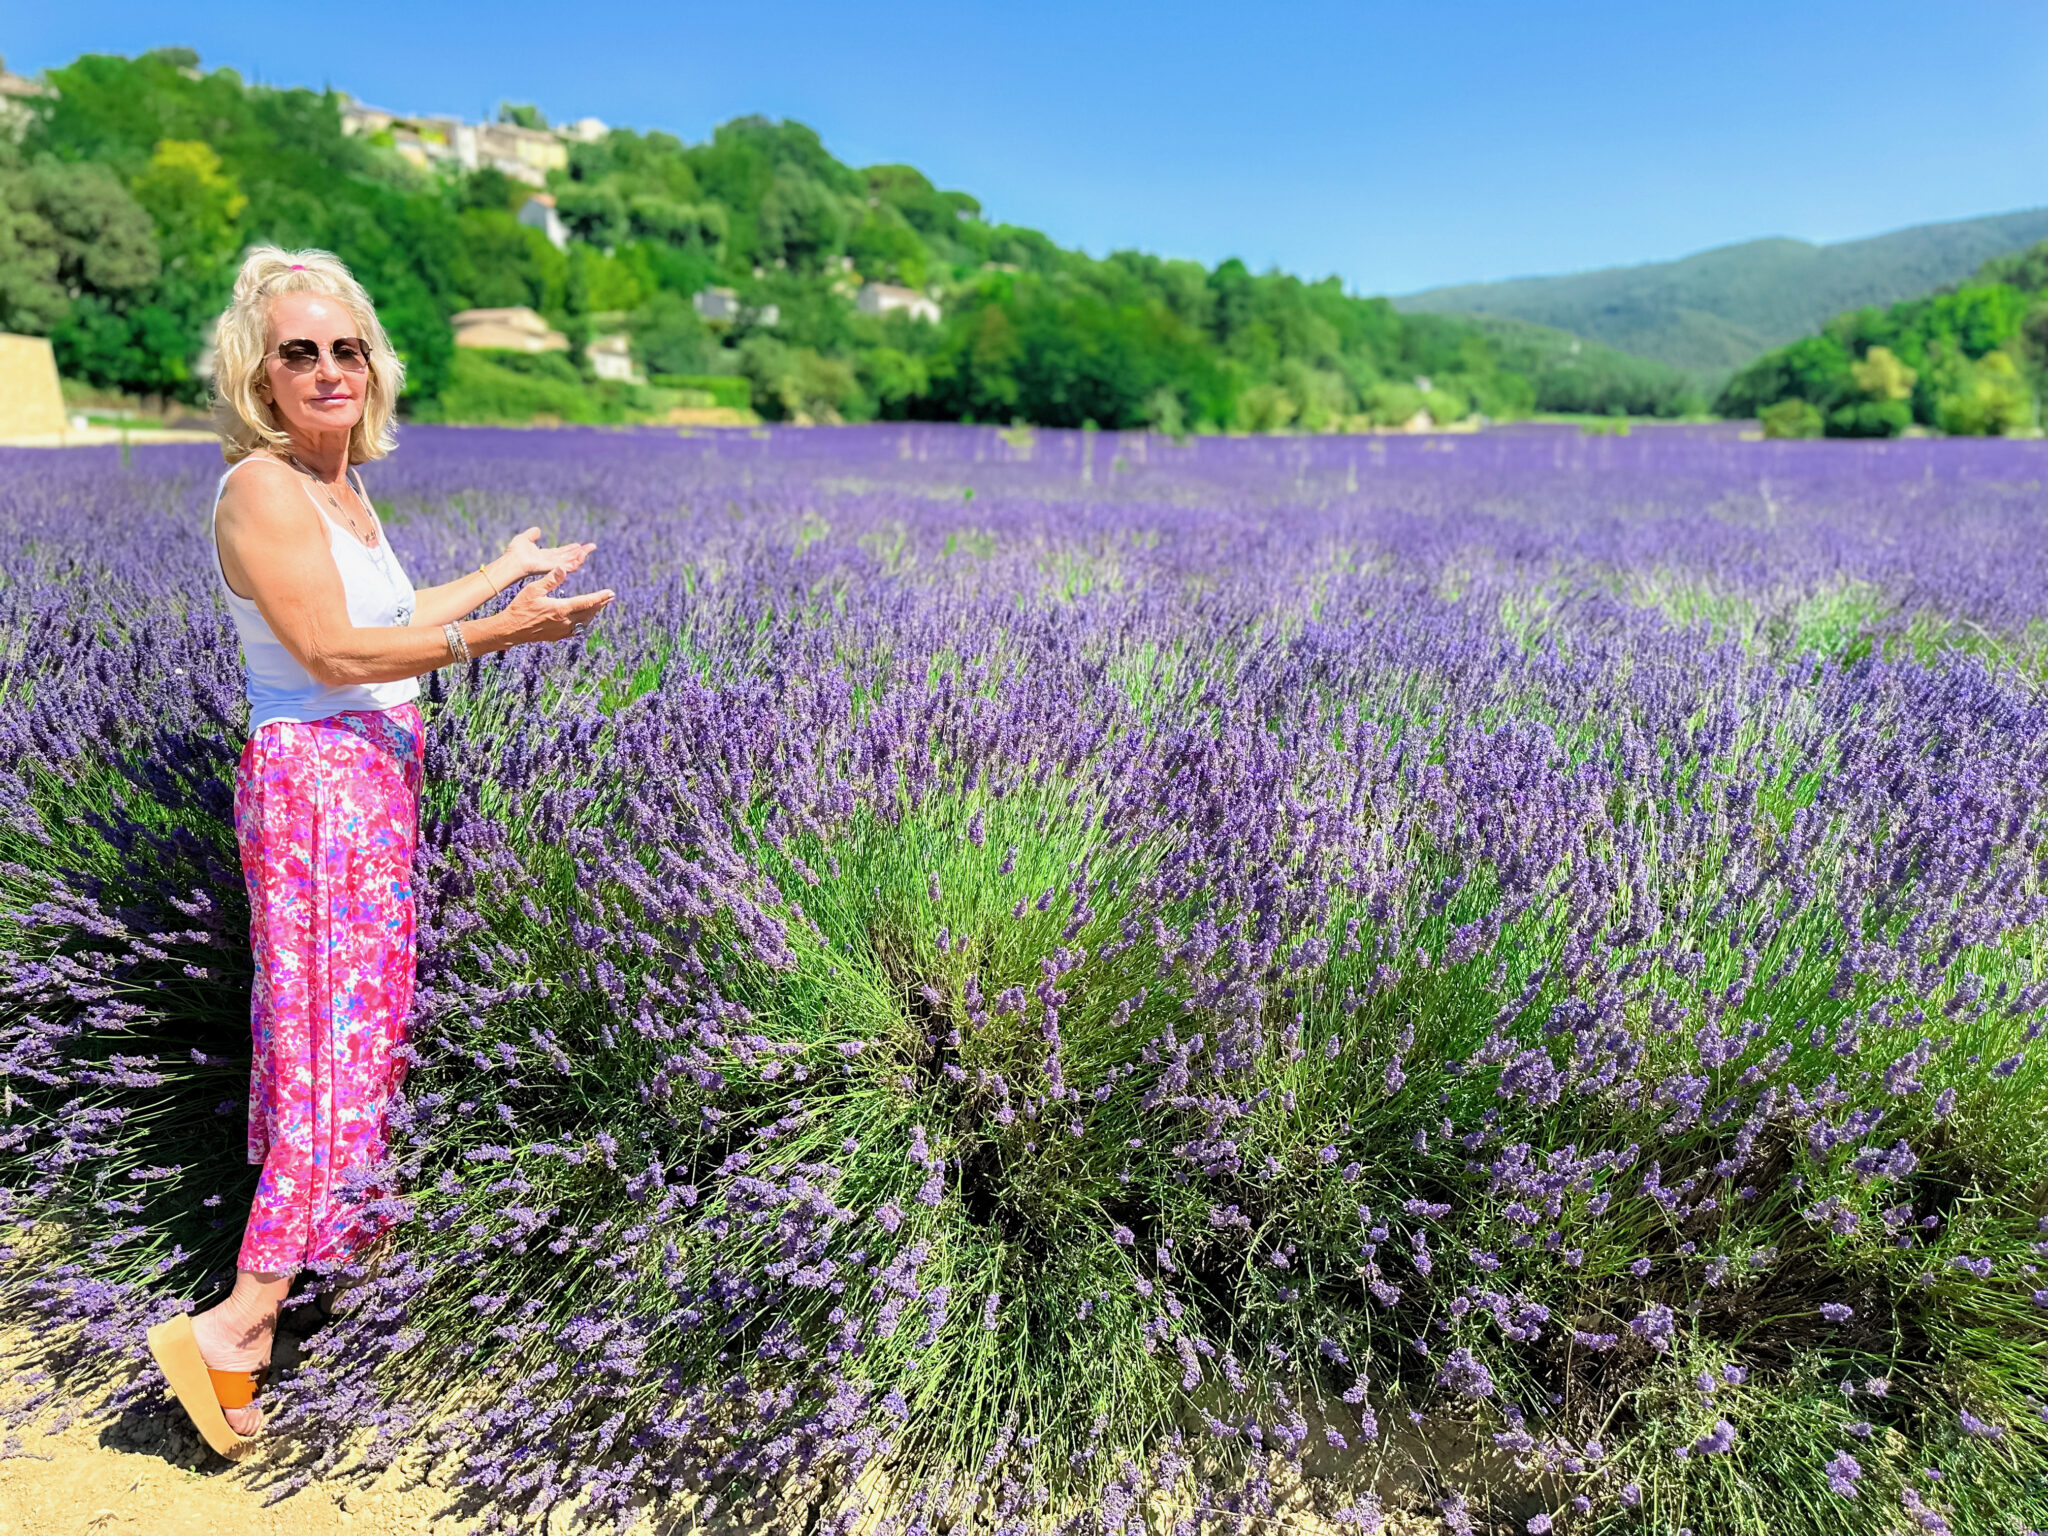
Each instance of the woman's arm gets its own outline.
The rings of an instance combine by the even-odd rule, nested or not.
[[[514,568],[508,555],[503,554],[451,582],[416,589],[412,625],[438,627],[449,620],[461,618],[491,599],[506,586],[530,573],[522,567]]]
[[[344,588],[329,552],[326,523],[306,499],[292,469],[261,459],[233,476],[221,496],[216,525],[223,571],[232,589],[251,598],[273,633],[314,679],[329,687],[371,684],[417,676],[447,663],[448,649],[440,624],[356,628],[349,619]],[[582,561],[581,555],[555,566],[544,581],[530,583],[501,613],[461,624],[461,635],[474,656],[538,640],[564,638],[613,599],[609,590],[565,600],[548,596]]]
[[[455,581],[416,591],[413,625],[437,625],[469,613],[503,589],[525,578],[558,568],[577,569],[597,546],[593,543],[541,548],[537,542],[542,530],[535,525],[514,536],[500,555]]]

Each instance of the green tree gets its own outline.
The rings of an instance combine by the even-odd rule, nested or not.
[[[700,374],[708,365],[712,348],[710,336],[689,302],[675,292],[657,291],[647,298],[628,320],[636,351],[649,374]]]
[[[568,260],[549,243],[542,232],[520,224],[514,215],[502,209],[469,209],[458,216],[459,243],[450,272],[453,301],[458,308],[528,306],[547,312],[564,308]]]
[[[851,256],[860,272],[869,279],[894,281],[922,288],[929,278],[930,253],[923,239],[898,210],[887,206],[870,209],[866,217],[853,226],[845,241],[846,253]]]
[[[764,256],[785,261],[792,269],[805,273],[818,271],[825,259],[843,249],[847,219],[840,199],[826,185],[800,171],[778,171],[762,201],[759,215],[760,249]]]
[[[1824,334],[1803,339],[1765,355],[1737,373],[1724,388],[1714,407],[1723,416],[1756,416],[1763,407],[1788,398],[1802,399],[1824,410],[1846,398],[1856,387],[1850,371],[1853,358],[1847,347],[1834,335]]]
[[[1856,387],[1873,401],[1904,401],[1911,398],[1916,377],[1915,370],[1906,366],[1887,346],[1875,345],[1870,348],[1863,358],[1850,366],[1850,376]]]
[[[617,190],[609,185],[574,185],[557,194],[556,211],[571,233],[580,240],[602,248],[613,247],[626,239],[630,228],[626,202]]]
[[[1472,413],[1472,407],[1466,396],[1450,383],[1437,383],[1425,394],[1423,407],[1429,414],[1434,425],[1451,426],[1466,420]]]
[[[1367,414],[1375,424],[1383,426],[1404,426],[1420,412],[1427,411],[1428,395],[1411,383],[1384,380],[1368,389],[1365,401]]]
[[[1318,432],[1333,426],[1347,411],[1350,405],[1349,392],[1342,374],[1331,369],[1314,367],[1299,358],[1290,358],[1280,366],[1279,381],[1292,404],[1294,418],[1305,431]]]
[[[928,390],[929,374],[923,359],[889,346],[878,346],[860,354],[857,365],[860,385],[873,405],[873,414],[885,420],[900,420],[908,415],[913,405]]]
[[[724,245],[728,225],[725,209],[714,203],[683,203],[661,194],[642,194],[632,198],[627,210],[630,226],[635,235],[685,249],[697,249],[715,253]]]
[[[2032,392],[2027,376],[2048,366],[2048,248],[1988,263],[1971,283],[1883,308],[1868,307],[1837,316],[1817,335],[1765,355],[1731,379],[1715,406],[1725,415],[1752,414],[1786,399],[1803,399],[1822,411],[1830,435],[1890,435],[1915,422],[1939,426],[1943,420],[1974,423],[1984,430],[2013,430],[2007,423],[2031,419]],[[1982,375],[1979,361],[2002,352],[2018,364],[2013,380],[2003,378],[2001,363]]]
[[[46,158],[27,168],[9,146],[0,149],[0,329],[49,335],[68,315],[74,295],[92,295],[111,304],[124,301],[152,285],[161,271],[154,230],[148,215],[106,167],[89,164],[70,164]]]
[[[1764,437],[1776,439],[1804,439],[1821,437],[1825,423],[1821,412],[1807,400],[1794,398],[1781,401],[1764,409],[1759,416]]]
[[[479,169],[463,178],[457,190],[457,205],[463,209],[509,211],[521,204],[532,190],[493,165]]]
[[[1149,395],[1144,403],[1142,414],[1145,425],[1178,441],[1185,437],[1187,428],[1187,411],[1185,403],[1171,386],[1162,384]]]
[[[757,333],[739,347],[740,371],[750,382],[756,407],[771,418],[829,423],[841,421],[844,409],[862,400],[858,377],[850,361],[828,358],[808,347],[792,347],[770,336]]]
[[[973,289],[949,316],[931,365],[930,407],[946,418],[1005,421],[1017,416],[1045,425],[1077,427],[1088,421],[1115,428],[1144,426],[1148,400],[1162,383],[1189,388],[1190,397],[1221,413],[1230,391],[1200,335],[1178,321],[1162,303],[1115,304],[1094,292],[1029,277],[1005,277]]]
[[[645,296],[633,263],[587,245],[572,245],[568,253],[569,274],[566,307],[574,313],[595,313],[633,310],[640,304]]]
[[[2040,293],[2048,290],[2048,241],[2043,241],[2025,250],[1989,260],[1974,275],[1972,283],[1982,285],[2000,285],[2026,293]]]
[[[1943,431],[1960,435],[2007,436],[2027,429],[2033,422],[2035,402],[2012,357],[2003,351],[1988,353],[1973,365],[1957,387],[1939,397],[1937,423]]]
[[[1852,400],[1829,411],[1826,417],[1826,434],[1835,437],[1869,438],[1898,436],[1912,421],[1911,407],[1903,400],[1866,400]]]
[[[1285,429],[1295,420],[1298,406],[1283,387],[1273,383],[1260,383],[1251,386],[1237,396],[1235,425],[1243,430],[1255,432],[1271,432]]]

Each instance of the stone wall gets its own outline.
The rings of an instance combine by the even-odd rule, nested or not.
[[[46,338],[0,333],[0,438],[61,433],[68,425],[51,345]]]

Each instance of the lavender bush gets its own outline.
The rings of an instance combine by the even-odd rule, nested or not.
[[[694,436],[417,430],[371,480],[409,569],[432,581],[529,523],[600,541],[598,577],[622,598],[584,645],[493,657],[433,686],[415,1057],[394,1127],[396,1250],[278,1388],[267,1475],[281,1494],[365,1451],[373,1468],[418,1442],[449,1458],[480,1527],[516,1527],[561,1504],[626,1527],[645,1506],[776,1529],[1259,1530],[1281,1513],[1370,1532],[1399,1500],[1461,1530],[2018,1531],[2048,1524],[2048,1154],[2043,1154],[2048,610],[2040,447],[2030,443],[1750,444],[1722,432],[1239,441],[877,428]],[[20,1426],[110,1375],[137,1402],[143,1328],[210,1295],[230,1270],[255,1172],[242,1163],[249,960],[228,793],[242,720],[234,636],[207,569],[208,452],[0,455],[0,1082],[0,1301],[39,1329]]]

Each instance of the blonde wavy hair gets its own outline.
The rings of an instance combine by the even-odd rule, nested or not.
[[[351,313],[359,334],[371,347],[363,416],[350,435],[349,462],[358,464],[381,458],[397,446],[392,426],[405,368],[391,347],[367,292],[337,257],[322,249],[288,251],[272,246],[251,247],[237,275],[230,303],[219,319],[215,341],[214,414],[225,460],[231,464],[261,449],[288,450],[289,436],[279,425],[272,405],[261,392],[271,300],[284,293],[313,293],[339,300]]]

